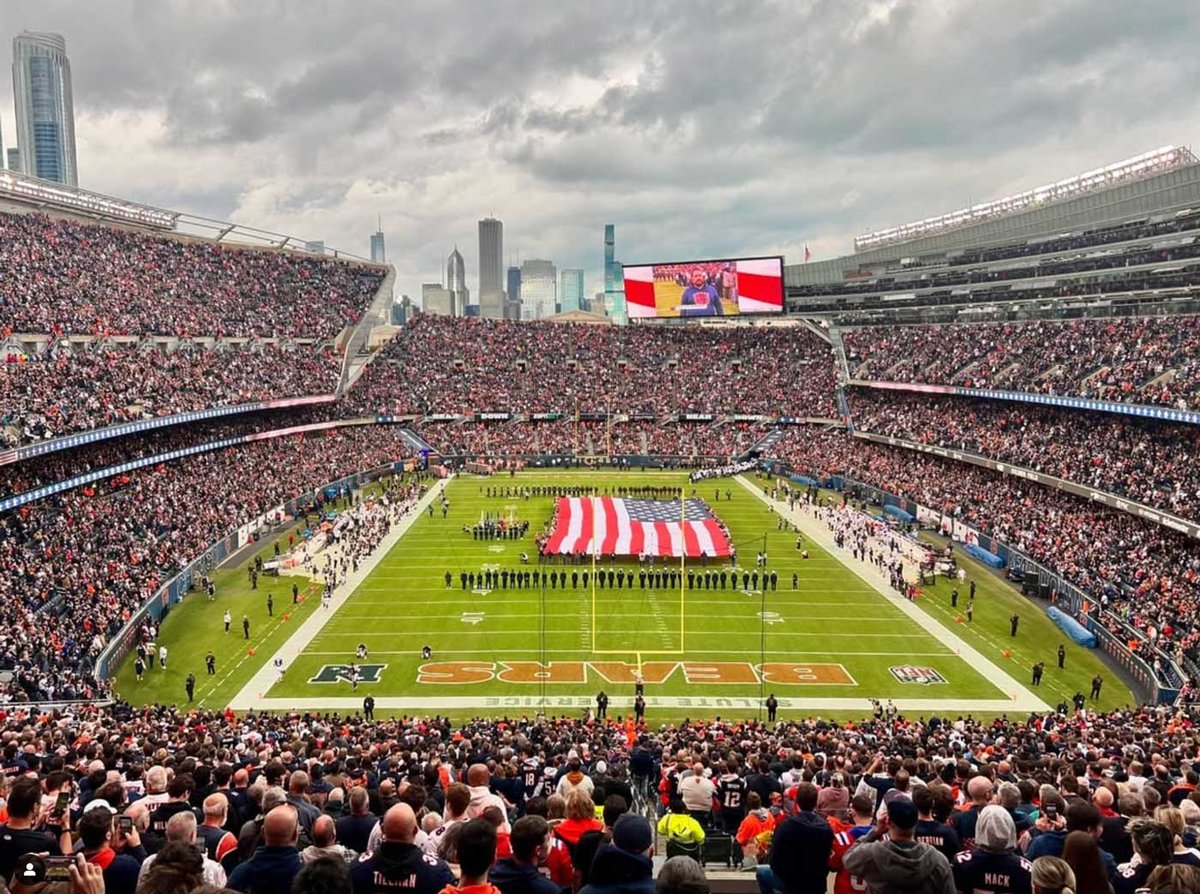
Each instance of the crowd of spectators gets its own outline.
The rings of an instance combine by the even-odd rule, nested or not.
[[[885,711],[863,721],[837,722],[797,714],[769,723],[747,719],[699,720],[650,728],[626,718],[507,717],[454,723],[442,717],[367,720],[361,715],[247,715],[119,705],[30,713],[14,708],[0,713],[7,835],[0,836],[0,873],[9,881],[23,853],[79,849],[76,873],[91,883],[87,894],[190,894],[205,881],[235,890],[306,894],[388,890],[404,879],[414,894],[461,890],[524,894],[576,889],[586,894],[707,894],[706,869],[682,855],[653,870],[654,850],[714,856],[721,833],[733,864],[755,869],[762,891],[824,892],[831,875],[838,890],[965,892],[970,891],[1191,892],[1200,874],[1200,773],[1190,713],[1165,707],[1001,717],[985,722],[966,717],[910,717]],[[645,814],[660,815],[658,843]]]
[[[1143,318],[1117,318],[919,326],[873,327],[848,330],[842,334],[852,377],[861,379],[955,385],[963,387],[1012,390],[1175,407],[1181,409],[1200,407],[1200,317],[1183,315]]]
[[[669,414],[674,412],[725,413],[836,417],[836,377],[829,344],[804,327],[618,326],[507,321],[420,315],[392,340],[367,368],[348,396],[350,407],[365,413],[443,413],[573,411]]]
[[[0,696],[11,700],[89,697],[102,688],[91,676],[92,664],[104,645],[153,592],[213,542],[245,522],[328,481],[401,458],[407,452],[394,427],[363,426],[319,434],[258,441],[121,475],[0,516],[0,668],[14,671],[14,679],[3,687]]]
[[[911,500],[1004,542],[1065,577],[1169,654],[1193,663],[1200,659],[1200,546],[1185,535],[1137,517],[1059,491],[974,466],[902,448],[868,443],[839,432],[807,429],[787,432],[772,453],[798,471],[828,476],[838,474]]]
[[[696,457],[731,458],[742,455],[763,437],[767,429],[759,423],[682,423],[664,425],[654,422],[608,422],[564,419],[550,422],[462,423],[424,423],[419,428],[419,434],[444,454],[480,458],[529,458],[548,454],[581,456],[630,455],[685,459]]]
[[[974,453],[1109,492],[1188,518],[1200,518],[1200,469],[1195,461],[1200,452],[1200,427],[1144,419],[1026,404],[856,388],[848,395],[856,429]]]
[[[0,325],[6,333],[282,337],[308,337],[325,342],[359,319],[384,278],[381,269],[281,251],[231,248],[200,240],[186,240],[37,214],[4,214],[0,214]]]
[[[315,349],[311,346],[282,347],[271,343],[209,350],[194,343],[169,353],[139,345],[96,345],[59,347],[52,342],[46,351],[33,357],[10,354],[0,366],[0,446],[14,446],[136,420],[220,406],[230,406],[272,399],[332,393],[336,390],[341,370],[340,357],[327,348]]]
[[[792,295],[844,295],[885,292],[910,292],[920,289],[949,289],[1026,279],[1033,280],[1101,272],[1119,272],[1127,268],[1168,263],[1200,258],[1200,245],[1188,238],[1167,246],[1146,244],[1099,252],[1066,250],[1058,256],[991,267],[974,264],[949,264],[934,269],[889,271],[869,278],[857,278],[847,281],[811,285],[792,291]]]
[[[93,442],[0,466],[0,498],[24,493],[41,486],[55,483],[130,461],[162,455],[174,450],[198,446],[228,438],[326,421],[340,416],[335,405],[319,404],[308,406],[270,409],[163,427],[143,432]]]

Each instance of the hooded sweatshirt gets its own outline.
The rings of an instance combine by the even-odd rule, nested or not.
[[[855,844],[843,857],[843,865],[850,873],[866,882],[868,891],[874,894],[955,894],[955,886],[951,867],[945,857],[933,847],[913,841],[889,840],[885,842]]]
[[[653,864],[648,856],[630,853],[609,844],[598,849],[593,865],[590,883],[580,890],[579,894],[654,894]]]
[[[268,894],[272,892],[289,891],[293,880],[301,868],[299,852],[295,846],[264,846],[257,848],[250,860],[237,866],[228,878],[227,886],[232,889],[250,894]]]
[[[360,861],[351,867],[351,876],[355,894],[371,894],[394,891],[402,886],[406,894],[435,894],[456,881],[449,867],[443,860],[425,853],[415,845],[394,841],[384,841],[370,859]]]

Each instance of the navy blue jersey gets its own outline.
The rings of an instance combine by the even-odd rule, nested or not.
[[[1031,862],[1014,853],[996,853],[978,849],[974,851],[963,851],[957,855],[952,863],[956,887],[963,894],[1031,894]]]

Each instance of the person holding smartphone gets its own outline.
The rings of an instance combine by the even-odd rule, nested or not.
[[[0,826],[0,878],[10,879],[19,858],[26,853],[46,853],[52,856],[70,855],[72,847],[69,806],[70,791],[62,792],[51,807],[43,814],[41,803],[42,790],[40,780],[22,776],[13,782],[7,803],[9,818],[7,823]]]
[[[128,829],[123,829],[117,822],[112,808],[102,803],[88,809],[79,819],[78,830],[83,848],[82,852],[87,862],[99,866],[103,874],[106,894],[135,894],[141,864],[146,858],[146,852],[135,829],[130,823]]]

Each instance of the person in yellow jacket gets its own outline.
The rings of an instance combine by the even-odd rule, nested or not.
[[[688,846],[702,844],[705,839],[705,831],[698,821],[688,813],[681,798],[677,797],[671,800],[670,811],[659,820],[657,827],[658,834],[672,841]]]

